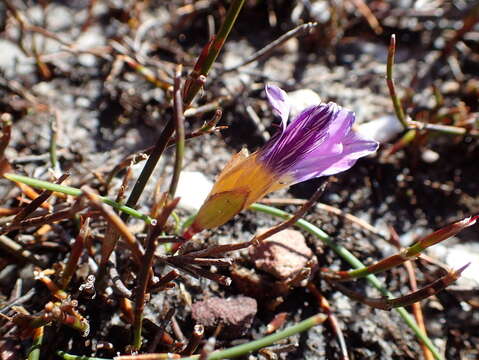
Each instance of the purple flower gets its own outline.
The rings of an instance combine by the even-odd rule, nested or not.
[[[288,126],[287,122],[291,106],[287,94],[281,89],[272,85],[266,85],[266,94],[275,114],[282,119],[282,130],[273,137],[258,153],[259,158],[271,171],[289,178],[286,182],[290,185],[313,178],[335,174],[351,168],[359,158],[375,152],[379,144],[373,140],[367,139],[352,131],[352,126],[355,120],[354,113],[342,108],[335,103],[321,104],[307,108],[294,118]]]
[[[288,119],[291,107],[287,94],[281,89],[275,86],[267,85],[266,94],[275,114],[281,118],[281,130],[261,149],[250,155],[244,150],[236,154],[220,173],[208,197],[199,211],[193,223],[183,236],[188,239],[195,233],[205,229],[220,226],[241,211],[270,192],[313,178],[335,174],[350,169],[359,158],[375,152],[379,146],[376,141],[363,138],[351,129],[355,120],[354,113],[344,109],[334,103],[321,104],[305,109],[288,124]]]

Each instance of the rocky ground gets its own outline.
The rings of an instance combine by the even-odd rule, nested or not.
[[[178,192],[182,199],[177,215],[184,221],[201,203],[213,180],[232,155],[244,147],[252,151],[264,144],[275,130],[275,120],[262,91],[266,83],[278,84],[292,95],[296,111],[319,101],[333,101],[356,112],[357,130],[374,137],[382,143],[377,155],[360,160],[353,169],[333,177],[320,201],[362,220],[360,225],[321,206],[312,207],[305,218],[323,229],[336,243],[342,245],[367,264],[396,252],[389,239],[393,228],[403,246],[451,222],[479,213],[479,153],[478,132],[479,7],[475,1],[294,1],[247,1],[202,91],[186,114],[186,132],[191,132],[213,117],[215,108],[222,108],[221,131],[187,141],[183,173]],[[125,157],[153,145],[167,122],[172,118],[171,93],[166,89],[171,82],[176,64],[183,64],[185,78],[210,36],[216,32],[227,10],[228,1],[71,1],[39,2],[9,0],[0,4],[0,108],[2,123],[12,120],[12,135],[4,154],[15,173],[51,181],[66,171],[70,174],[64,184],[79,188],[85,185],[115,199],[126,172],[121,170],[107,187],[107,176]],[[230,253],[232,265],[207,267],[207,271],[233,279],[230,285],[182,271],[167,290],[151,289],[145,309],[143,352],[181,352],[200,323],[206,327],[197,354],[216,331],[216,348],[226,348],[257,339],[274,330],[276,322],[281,330],[321,311],[314,291],[303,281],[292,281],[306,266],[316,271],[312,282],[328,302],[342,332],[350,359],[418,359],[425,355],[417,339],[395,311],[378,310],[350,299],[322,279],[317,268],[348,269],[349,265],[313,236],[296,231],[280,235],[275,244]],[[79,231],[79,218],[74,216],[64,221],[3,232],[0,239],[0,359],[25,359],[33,335],[8,319],[22,311],[32,315],[44,314],[47,303],[57,301],[35,271],[53,269],[47,276],[57,283]],[[45,327],[40,359],[56,359],[59,349],[72,354],[109,358],[127,353],[132,331],[127,303],[110,282],[104,291],[93,292],[88,282],[96,273],[107,222],[95,212],[90,217],[92,233],[66,291],[90,326],[87,336],[56,321]],[[453,268],[472,262],[461,278],[444,291],[421,302],[427,332],[436,347],[447,359],[474,359],[478,357],[479,309],[479,227],[475,225],[425,252],[430,257]],[[286,339],[268,349],[249,356],[260,359],[342,359],[339,337],[327,323]],[[196,248],[247,241],[258,231],[278,223],[278,218],[247,210],[219,229],[199,234],[191,246]],[[395,85],[408,116],[415,121],[463,129],[459,136],[432,130],[419,131],[410,143],[403,143],[404,130],[396,117],[385,78],[390,35],[395,34],[397,45],[394,70]],[[164,154],[137,208],[150,214],[159,178],[167,188],[174,160],[173,147]],[[29,202],[26,193],[4,178],[0,182],[0,227],[14,219],[9,211]],[[299,200],[309,198],[323,179],[297,184],[287,191],[270,194],[268,200],[293,213]],[[317,22],[308,33],[295,36],[250,64],[237,68],[240,62],[291,29],[308,22]],[[138,269],[124,243],[116,248],[117,271],[128,289],[135,288]],[[408,273],[402,266],[378,276],[396,297],[411,292]],[[442,276],[441,266],[422,259],[414,263],[419,288]],[[381,295],[364,281],[344,284],[375,299]],[[50,213],[70,207],[74,198],[50,197]],[[141,220],[127,223],[140,243],[149,231]],[[151,70],[157,82],[152,84],[127,58]],[[130,190],[141,171],[144,161],[131,167]],[[168,274],[173,268],[157,263],[154,268],[156,276]],[[52,142],[56,148],[59,163],[51,165]]]

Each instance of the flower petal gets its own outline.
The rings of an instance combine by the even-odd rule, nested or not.
[[[321,153],[326,156],[330,156],[334,154],[340,154],[343,150],[343,145],[342,143],[345,136],[350,132],[355,119],[354,113],[341,107],[334,103],[331,102],[326,105],[331,109],[331,115],[332,119],[327,130],[328,138],[321,145],[321,147],[317,148],[314,152],[317,156]]]
[[[273,110],[273,113],[281,118],[282,122],[282,129],[285,130],[286,128],[291,106],[289,100],[288,96],[285,91],[278,87],[273,85],[268,85],[264,88],[269,102]]]
[[[288,126],[285,130],[274,135],[270,140],[259,152],[259,160],[274,173],[279,177],[286,174],[298,163],[303,161],[312,152],[318,149],[321,145],[328,137],[327,130],[333,118],[331,115],[332,109],[329,105],[323,104],[308,108],[300,113]]]
[[[301,182],[313,178],[332,175],[347,170],[353,166],[359,158],[366,156],[375,152],[379,145],[376,141],[367,139],[352,131],[344,137],[342,144],[343,149],[340,154],[332,154],[326,157],[322,150],[304,160],[292,169],[291,175],[294,179],[293,184]]]

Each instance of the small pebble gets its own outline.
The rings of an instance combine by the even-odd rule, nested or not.
[[[462,273],[460,277],[452,284],[450,286],[451,289],[464,290],[475,290],[479,289],[479,280],[477,276],[479,273],[479,244],[473,243],[450,244],[444,243],[446,244],[438,244],[428,249],[428,253],[437,258],[453,269],[457,270],[468,263],[470,264]]]
[[[195,302],[192,306],[192,318],[198,323],[203,325],[207,328],[213,329],[220,323],[224,326],[219,335],[220,338],[236,338],[245,334],[250,327],[257,312],[257,303],[255,299],[243,296],[226,298],[212,297],[202,301]]]
[[[194,171],[182,171],[180,177],[177,189],[176,196],[180,197],[181,199],[178,206],[183,209],[189,211],[194,212],[198,211],[201,206],[208,195],[213,185],[213,184],[203,173]]]
[[[307,264],[313,256],[311,249],[307,245],[304,236],[296,230],[286,229],[275,234],[264,241],[258,246],[250,248],[249,253],[256,267],[271,274],[280,280],[284,280],[292,278],[305,268]]]
[[[386,115],[366,123],[359,125],[356,129],[357,132],[362,135],[367,136],[381,143],[387,142],[393,139],[400,134],[403,130],[402,126],[395,116],[391,115]]]
[[[321,103],[321,98],[317,93],[310,89],[300,89],[292,92],[288,92],[289,99],[291,104],[291,110],[290,119],[292,119],[307,107],[313,106],[317,105]]]
[[[434,151],[429,149],[425,149],[422,153],[421,156],[422,160],[427,163],[431,163],[436,162],[439,158],[440,157],[438,153]]]

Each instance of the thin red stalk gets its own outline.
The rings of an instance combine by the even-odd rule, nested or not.
[[[27,205],[21,209],[21,210],[15,217],[12,221],[12,224],[15,224],[23,220],[34,211],[44,203],[51,195],[54,192],[49,190],[44,190],[34,199]],[[64,174],[59,177],[55,182],[55,184],[61,184],[67,177],[68,179],[69,174]]]
[[[338,321],[327,300],[320,292],[314,284],[313,282],[308,283],[308,288],[313,294],[316,297],[322,311],[328,315],[328,321],[330,325],[332,330],[336,336],[341,352],[341,360],[349,360],[349,357],[346,344],[345,339]]]
[[[167,220],[171,213],[175,208],[179,201],[179,197],[170,202],[164,207],[162,212],[157,220],[157,224],[152,228],[146,241],[147,247],[146,245],[145,253],[142,259],[142,266],[140,269],[136,291],[134,316],[133,331],[133,343],[132,345],[134,349],[139,350],[142,343],[141,337],[144,305],[147,287],[149,280],[154,255],[157,245],[156,239],[162,231]]]
[[[469,264],[466,265],[457,270],[450,271],[449,273],[426,286],[418,290],[407,295],[396,298],[388,299],[382,299],[368,298],[347,288],[339,283],[326,279],[331,285],[335,287],[347,296],[355,300],[377,309],[388,310],[399,307],[404,307],[423,300],[436,294],[444,289],[459,278],[461,274]]]
[[[73,274],[76,269],[80,257],[83,250],[85,241],[89,234],[90,230],[89,225],[90,219],[86,218],[82,225],[73,245],[72,245],[69,258],[65,268],[62,273],[60,281],[61,286],[64,290],[67,287],[72,278]]]
[[[335,280],[346,281],[385,271],[402,264],[407,261],[415,258],[420,255],[420,253],[429,247],[441,242],[460,232],[465,228],[474,224],[479,217],[479,216],[472,216],[444,227],[421,239],[411,246],[398,253],[377,262],[369,266],[359,269],[348,271],[340,271],[333,273],[325,273],[324,276],[331,278]]]

